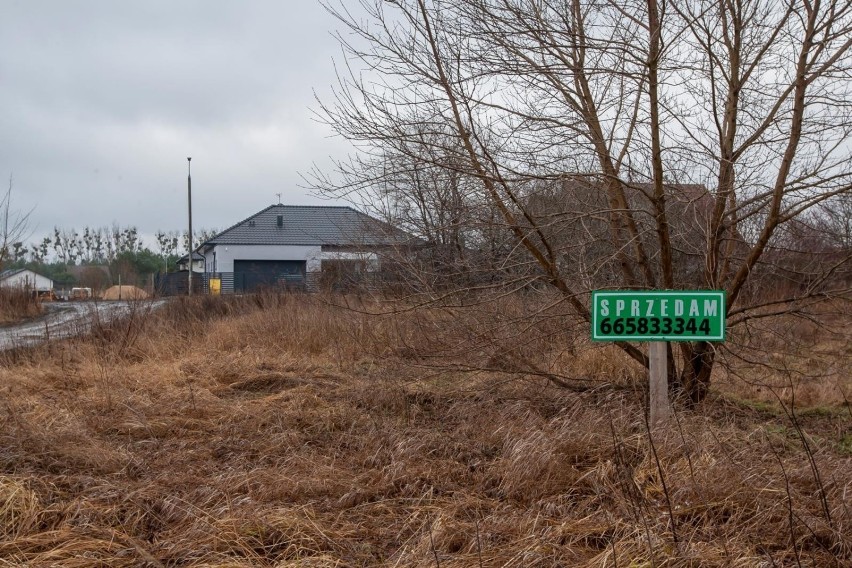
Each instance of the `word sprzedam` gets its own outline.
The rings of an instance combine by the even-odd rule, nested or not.
[[[593,291],[592,306],[592,339],[602,341],[692,341],[697,340],[724,341],[725,331],[726,297],[724,291],[632,291]]]

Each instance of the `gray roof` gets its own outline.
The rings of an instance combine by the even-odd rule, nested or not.
[[[5,279],[19,273],[24,271],[26,269],[20,268],[16,268],[18,269],[8,269],[1,272],[0,273],[0,279]]]
[[[204,256],[196,251],[193,251],[193,261],[199,261],[206,260]],[[177,263],[184,263],[188,261],[189,255],[185,254],[177,260]]]
[[[295,245],[382,246],[397,245],[414,241],[414,237],[392,226],[346,206],[296,206],[279,204],[270,206],[225,230],[204,243],[210,245],[222,244],[243,245]],[[278,226],[278,216],[282,216],[282,227]]]
[[[25,271],[30,272],[37,275],[50,280],[51,279],[39,273],[27,268],[16,268],[14,269],[8,269],[0,272],[0,280],[4,280],[10,277]]]

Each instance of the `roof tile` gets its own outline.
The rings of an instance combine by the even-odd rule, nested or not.
[[[280,204],[268,207],[216,235],[203,244],[264,245],[306,245],[310,246],[327,245],[356,245],[378,246],[398,244],[412,240],[411,236],[392,226],[346,206],[297,206]],[[278,216],[282,217],[282,227],[278,226]]]

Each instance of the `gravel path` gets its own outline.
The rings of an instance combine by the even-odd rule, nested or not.
[[[20,347],[36,345],[45,341],[76,336],[88,332],[94,322],[107,322],[130,313],[135,310],[146,312],[163,304],[166,300],[158,300],[137,302],[119,301],[55,302],[44,304],[46,314],[39,318],[15,325],[0,328],[0,351]]]

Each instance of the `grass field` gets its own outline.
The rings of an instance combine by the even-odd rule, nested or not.
[[[30,318],[35,317],[41,314],[41,305],[38,299],[22,290],[16,289],[4,288],[0,287],[0,325],[18,322]]]
[[[852,566],[852,390],[850,337],[780,324],[733,338],[711,398],[693,411],[680,410],[670,428],[649,434],[643,415],[642,372],[608,345],[592,345],[570,320],[517,305],[467,310],[415,310],[368,316],[362,310],[384,308],[353,301],[355,310],[337,307],[321,297],[283,295],[228,300],[216,298],[179,299],[153,315],[141,303],[128,320],[100,327],[89,337],[0,355],[0,566],[422,566],[426,567],[499,566]],[[535,329],[517,326],[537,316]]]

